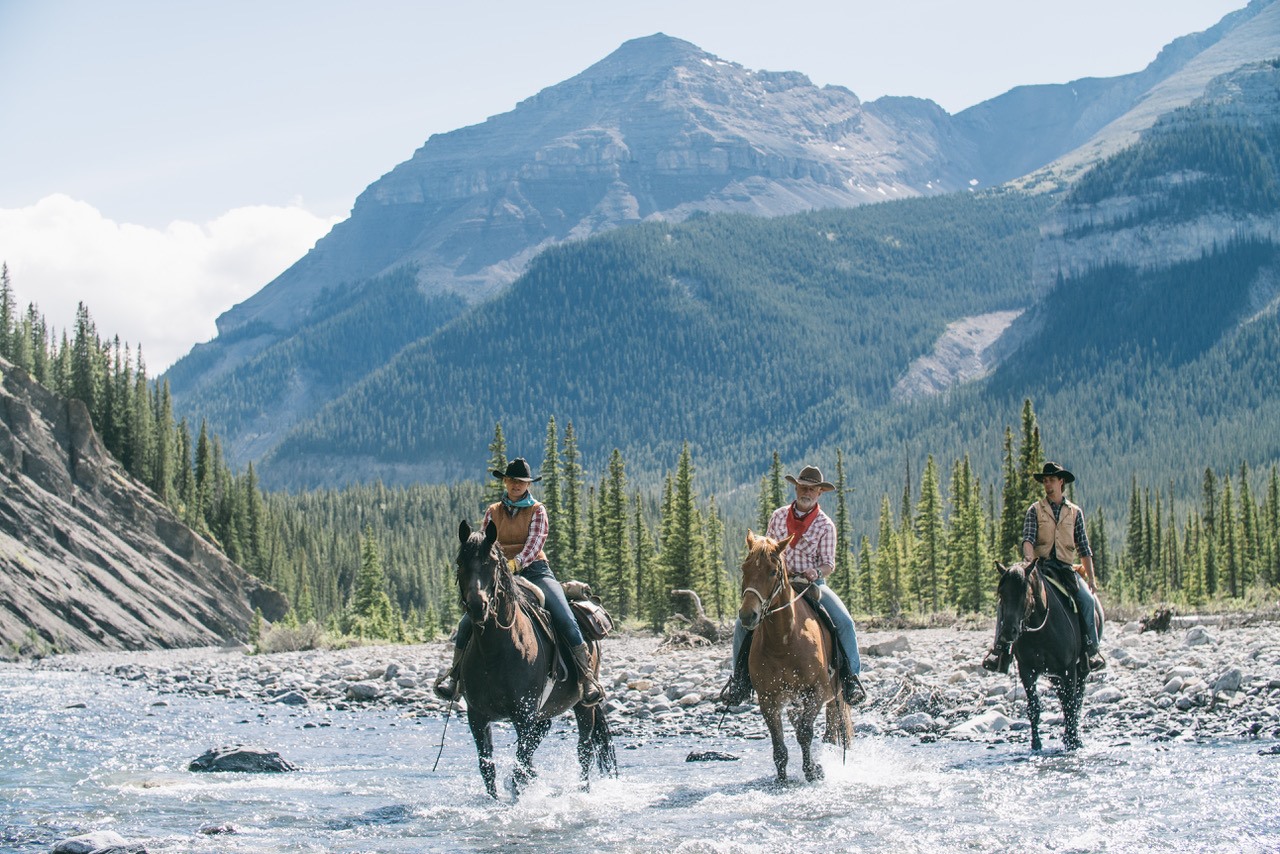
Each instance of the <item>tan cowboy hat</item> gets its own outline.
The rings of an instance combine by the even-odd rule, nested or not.
[[[1042,483],[1046,477],[1058,477],[1062,479],[1065,485],[1071,483],[1075,480],[1075,476],[1070,472],[1055,462],[1045,462],[1041,472],[1032,474],[1033,478]]]
[[[836,486],[825,480],[820,469],[815,466],[805,466],[796,478],[789,474],[784,477],[791,485],[817,486],[824,492],[834,491]]]

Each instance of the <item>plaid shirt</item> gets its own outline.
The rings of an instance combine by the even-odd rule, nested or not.
[[[815,570],[822,578],[834,569],[837,537],[834,522],[818,507],[816,511],[818,515],[802,538],[786,550],[785,555],[788,568],[794,574],[800,570]],[[769,537],[779,540],[787,536],[787,514],[791,512],[791,504],[776,509],[770,518],[766,532]]]
[[[542,549],[549,534],[549,522],[545,507],[541,502],[536,502],[533,508],[533,514],[530,524],[529,534],[523,549],[515,558],[521,569],[533,562]],[[487,508],[481,526],[482,530],[486,527],[491,519],[492,506]]]
[[[1083,511],[1081,510],[1077,513],[1074,528],[1074,536],[1078,555],[1083,556],[1092,556],[1085,528]],[[1034,547],[1038,538],[1038,517],[1036,511],[1036,502],[1029,506],[1024,522],[1023,541],[1030,542]],[[1050,501],[1050,506],[1054,514],[1055,520],[1059,518],[1063,504],[1054,505]],[[1056,549],[1051,554],[1056,560]]]

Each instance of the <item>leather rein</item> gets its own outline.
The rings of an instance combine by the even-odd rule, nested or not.
[[[1030,633],[1038,632],[1044,629],[1049,619],[1051,608],[1051,598],[1046,589],[1043,574],[1036,563],[1026,574],[1027,587],[1026,600],[1022,622],[1022,631]],[[1033,628],[1027,626],[1027,620],[1034,613],[1036,606],[1042,598],[1038,593],[1043,593],[1043,599],[1045,614],[1040,626]],[[1031,577],[1033,571],[1036,577],[1033,584]]]
[[[774,614],[791,607],[797,598],[802,596],[815,583],[808,580],[804,589],[797,593],[791,585],[784,558],[779,555],[777,579],[768,599],[753,586],[743,587],[743,595],[750,593],[758,598],[764,611],[761,617],[761,622]],[[784,587],[791,590],[791,596],[783,603],[770,609],[770,605],[782,591]]]

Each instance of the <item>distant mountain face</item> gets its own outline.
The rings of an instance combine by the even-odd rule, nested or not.
[[[395,388],[384,376],[443,346],[438,339],[457,327],[483,326],[486,312],[510,310],[500,296],[538,254],[559,243],[646,221],[679,221],[695,214],[736,212],[769,216],[986,187],[1034,172],[1026,185],[1060,187],[1080,174],[1082,165],[1129,144],[1155,119],[1202,96],[1214,74],[1280,54],[1280,2],[1257,0],[1210,30],[1175,41],[1144,71],[1122,77],[1018,89],[952,117],[928,100],[889,97],[865,104],[843,87],[815,87],[802,74],[752,71],[661,34],[633,41],[574,78],[552,87],[482,124],[437,136],[359,196],[351,215],[278,279],[219,319],[220,336],[182,360],[169,374],[179,412],[209,419],[235,462],[273,458],[284,482],[337,483],[404,460],[384,459],[375,446],[307,473],[280,463],[308,441],[328,447],[332,418],[355,398],[370,412],[385,405],[371,390]],[[1070,202],[1052,220],[1021,302],[975,305],[944,322],[993,311],[1010,318],[1051,287],[1062,257],[1085,244],[1059,239]],[[913,342],[885,342],[909,361],[929,353]],[[453,468],[422,463],[418,476],[440,477]],[[985,352],[990,359],[1011,348],[1007,340]],[[1096,152],[1088,162],[1071,154],[1076,149]],[[1034,311],[1010,328],[1026,329]],[[351,359],[342,354],[358,338]]]

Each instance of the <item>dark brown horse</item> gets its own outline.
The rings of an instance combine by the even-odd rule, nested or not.
[[[1082,747],[1079,728],[1086,678],[1089,672],[1079,617],[1073,609],[1072,599],[1047,580],[1037,563],[1016,565],[1008,569],[997,561],[996,566],[1001,575],[998,587],[998,642],[1011,645],[1027,700],[1033,750],[1042,750],[1040,731],[1041,704],[1035,683],[1041,674],[1047,674],[1060,700],[1064,721],[1064,743],[1069,750]]]
[[[747,665],[771,739],[778,783],[787,781],[788,750],[784,741],[782,713],[786,709],[802,752],[804,777],[811,782],[824,778],[823,770],[812,753],[816,717],[821,710],[827,709],[827,738],[847,746],[853,731],[848,707],[842,700],[838,674],[834,672],[834,639],[822,625],[812,605],[794,591],[786,569],[784,553],[791,537],[779,541],[747,533],[747,554],[742,565],[742,599],[739,614],[743,627],[753,632]]]
[[[460,547],[456,563],[456,579],[461,602],[472,620],[474,631],[460,665],[461,691],[466,700],[468,721],[477,749],[480,769],[489,796],[498,797],[490,722],[510,719],[517,736],[516,763],[509,786],[515,795],[536,775],[532,763],[533,754],[549,730],[553,719],[572,707],[578,723],[578,756],[583,787],[587,787],[593,761],[602,773],[617,773],[616,759],[603,706],[583,706],[577,681],[573,678],[555,679],[555,655],[549,639],[530,616],[534,596],[518,584],[496,544],[497,530],[491,521],[481,535],[464,520],[459,527]],[[589,640],[591,662],[598,675],[600,663],[599,643]]]

